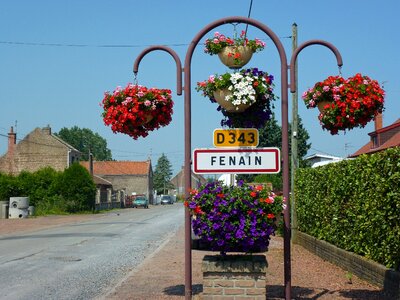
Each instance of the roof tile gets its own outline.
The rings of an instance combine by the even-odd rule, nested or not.
[[[146,175],[150,172],[151,160],[145,161],[97,161],[93,162],[93,171],[95,175]],[[80,162],[82,166],[89,170],[89,162],[85,161],[86,162]]]

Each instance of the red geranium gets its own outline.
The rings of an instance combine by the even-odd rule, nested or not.
[[[170,90],[166,89],[149,88],[138,85],[129,84],[125,88],[117,87],[113,93],[106,92],[101,104],[104,109],[102,114],[105,125],[110,126],[114,133],[120,132],[128,135],[136,139],[139,137],[146,137],[148,132],[167,125],[171,122],[173,110],[173,103]]]
[[[319,115],[319,119],[323,128],[328,130],[332,134],[337,134],[339,130],[349,130],[358,127],[363,127],[384,109],[384,98],[385,92],[380,86],[378,82],[358,73],[353,77],[345,79],[340,76],[331,76],[321,82],[316,83],[314,87],[304,92],[302,97],[307,107],[312,108],[318,105],[321,111]]]

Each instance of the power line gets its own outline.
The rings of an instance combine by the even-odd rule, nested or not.
[[[82,48],[86,47],[95,48],[131,48],[146,47],[151,46],[153,45],[135,44],[83,44],[61,43],[55,43],[33,42],[29,42],[9,41],[0,41],[0,44],[16,45],[21,46],[34,46],[57,47],[77,47]],[[181,43],[177,43],[175,44],[169,44],[164,46],[186,46],[190,44]]]
[[[87,48],[142,48],[152,46],[155,44],[84,44],[62,43],[56,43],[36,42],[32,42],[10,41],[0,41],[0,44],[6,45],[21,46],[29,46],[52,47],[64,47]],[[172,43],[170,44],[163,44],[163,46],[175,47],[187,46],[191,44],[185,43]],[[292,36],[281,36],[280,39],[290,39]],[[199,43],[200,45],[204,45],[204,43]]]
[[[250,4],[248,14],[248,18],[250,18],[252,8],[253,0],[250,0]],[[248,26],[248,24],[246,24],[245,35],[246,36],[247,36]]]

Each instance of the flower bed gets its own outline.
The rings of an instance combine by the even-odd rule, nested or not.
[[[268,247],[270,236],[275,233],[277,217],[280,217],[283,208],[282,197],[277,196],[261,185],[256,187],[250,186],[239,181],[238,186],[225,186],[219,181],[215,181],[202,186],[197,190],[191,191],[189,199],[185,200],[185,205],[190,209],[192,216],[192,225],[194,234],[199,237],[200,241],[208,246],[210,250],[224,252],[251,252],[266,251]]]
[[[142,137],[146,137],[150,131],[157,129],[170,123],[172,119],[173,107],[173,103],[170,90],[166,89],[149,88],[139,85],[128,84],[125,88],[117,87],[113,93],[106,92],[101,103],[104,110],[102,115],[105,125],[110,126],[114,133],[120,132],[128,135],[135,139]]]

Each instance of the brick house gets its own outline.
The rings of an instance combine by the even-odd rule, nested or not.
[[[93,174],[111,183],[114,190],[123,190],[125,195],[129,196],[133,194],[143,194],[147,196],[150,204],[154,204],[153,189],[153,173],[150,159],[146,161],[93,161]],[[80,164],[89,170],[89,162],[80,162]]]
[[[8,135],[8,149],[6,154],[0,157],[0,172],[1,172],[13,175],[17,175],[22,171],[34,172],[45,167],[51,167],[58,171],[62,171],[67,168],[73,163],[79,160],[81,153],[75,148],[56,136],[52,134],[50,126],[43,128],[36,128],[30,133],[17,143],[17,136],[12,126]]]
[[[181,171],[174,176],[170,181],[171,184],[175,187],[177,196],[178,195],[184,195],[185,189],[184,172],[184,168],[182,167]],[[192,188],[196,188],[203,184],[205,184],[207,181],[202,175],[196,174],[191,171],[191,184]]]
[[[370,137],[370,141],[350,156],[348,157],[356,157],[362,154],[368,154],[377,152],[382,151],[389,148],[396,147],[400,147],[400,119],[399,119],[389,126],[383,127],[382,116],[380,113],[375,119],[375,131],[368,134]]]

